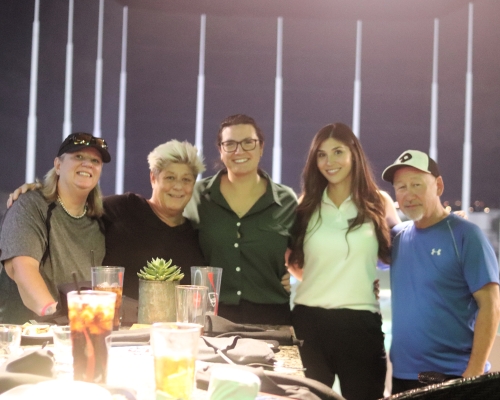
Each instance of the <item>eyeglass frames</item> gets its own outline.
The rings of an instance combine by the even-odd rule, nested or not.
[[[243,151],[250,151],[255,149],[257,144],[257,142],[261,142],[262,141],[258,139],[254,139],[248,138],[241,141],[236,141],[230,140],[223,142],[220,143],[220,145],[225,152],[230,153],[235,152],[237,149],[238,145],[240,145]]]

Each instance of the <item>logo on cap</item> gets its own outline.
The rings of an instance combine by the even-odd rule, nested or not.
[[[408,153],[403,154],[399,159],[400,162],[403,163],[404,163],[412,159],[413,158],[411,154],[407,152]]]

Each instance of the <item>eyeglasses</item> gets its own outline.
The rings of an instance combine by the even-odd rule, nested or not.
[[[108,146],[104,139],[98,138],[86,133],[78,133],[71,135],[66,139],[76,145],[91,145],[93,144],[98,146],[104,149],[108,149]]]
[[[261,143],[261,140],[257,139],[252,139],[248,138],[241,141],[235,141],[231,140],[223,142],[220,143],[220,145],[223,149],[225,152],[230,153],[235,152],[237,149],[238,145],[240,145],[243,151],[250,151],[255,149],[256,147],[257,142]]]

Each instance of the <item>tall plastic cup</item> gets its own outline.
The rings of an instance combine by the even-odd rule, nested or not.
[[[172,323],[156,323],[152,325],[151,334],[151,342],[154,358],[156,390],[156,399],[166,399],[189,400],[193,391],[195,384],[195,363],[198,347],[198,342],[200,335],[200,327],[196,324]]]
[[[202,266],[191,266],[191,281],[192,285],[205,286],[208,288],[208,292],[206,314],[213,315],[218,315],[218,309],[220,293],[221,279],[223,269],[218,267]]]
[[[176,288],[176,314],[178,323],[193,323],[198,324],[203,328],[205,324],[205,318],[207,298],[207,288],[203,286],[187,285],[178,285]]]
[[[124,267],[104,266],[91,267],[92,285],[93,290],[114,292],[116,295],[115,311],[113,325],[113,330],[119,330],[121,324],[122,310],[121,306],[122,304],[122,297],[124,274],[125,270]]]
[[[68,314],[70,323],[73,359],[74,379],[94,383],[106,383],[109,346],[110,348],[116,297],[116,293],[105,291],[94,291],[69,292],[67,296],[68,300]]]

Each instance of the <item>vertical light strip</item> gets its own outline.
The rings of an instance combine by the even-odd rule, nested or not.
[[[65,82],[65,94],[64,111],[63,134],[63,140],[71,133],[72,127],[72,86],[73,64],[73,28],[74,6],[74,0],[69,0],[68,25],[68,34],[66,50],[66,59]]]
[[[37,108],[37,93],[38,71],[39,39],[39,27],[40,29],[39,16],[40,0],[35,0],[35,9],[33,25],[32,40],[31,65],[30,84],[29,110],[28,123],[26,161],[26,169],[25,182],[33,182],[35,179],[36,155],[36,140],[37,118],[36,114]]]
[[[275,90],[274,134],[273,158],[272,171],[272,178],[274,182],[281,183],[282,159],[282,95],[283,87],[282,70],[283,36],[283,17],[278,17],[277,22],[277,44],[276,67]]]
[[[197,81],[197,95],[196,116],[195,145],[200,156],[203,156],[203,132],[204,110],[204,99],[205,77],[204,73],[205,61],[206,26],[206,15],[202,13],[200,23],[200,36],[199,59],[199,71]],[[203,177],[202,176],[201,172],[198,177],[199,178]]]
[[[115,187],[115,194],[123,194],[124,190],[124,177],[125,155],[125,127],[126,105],[126,94],[127,72],[127,57],[128,13],[128,8],[126,5],[123,9],[122,41],[121,67],[120,78],[119,103],[118,129],[117,146],[116,174]]]
[[[431,110],[430,133],[430,145],[429,156],[437,162],[438,160],[438,145],[437,141],[438,133],[438,60],[439,54],[438,50],[439,40],[439,19],[434,19],[434,32],[433,55],[432,83],[431,86]]]
[[[352,126],[353,132],[359,139],[360,135],[360,116],[361,94],[361,59],[362,37],[362,21],[358,19],[357,23],[356,46],[355,76],[354,85],[353,110],[353,119]]]
[[[94,128],[93,135],[97,137],[101,137],[101,120],[102,86],[102,77],[103,65],[102,54],[103,32],[104,4],[104,0],[99,0],[99,12],[98,35],[97,57],[96,62],[96,70],[95,93],[94,118]]]
[[[463,166],[462,189],[462,208],[468,215],[469,211],[471,192],[471,151],[472,147],[471,140],[472,118],[472,111],[473,77],[472,68],[473,46],[473,3],[469,3],[468,34],[467,62],[466,83],[465,114],[464,142],[463,151]]]

